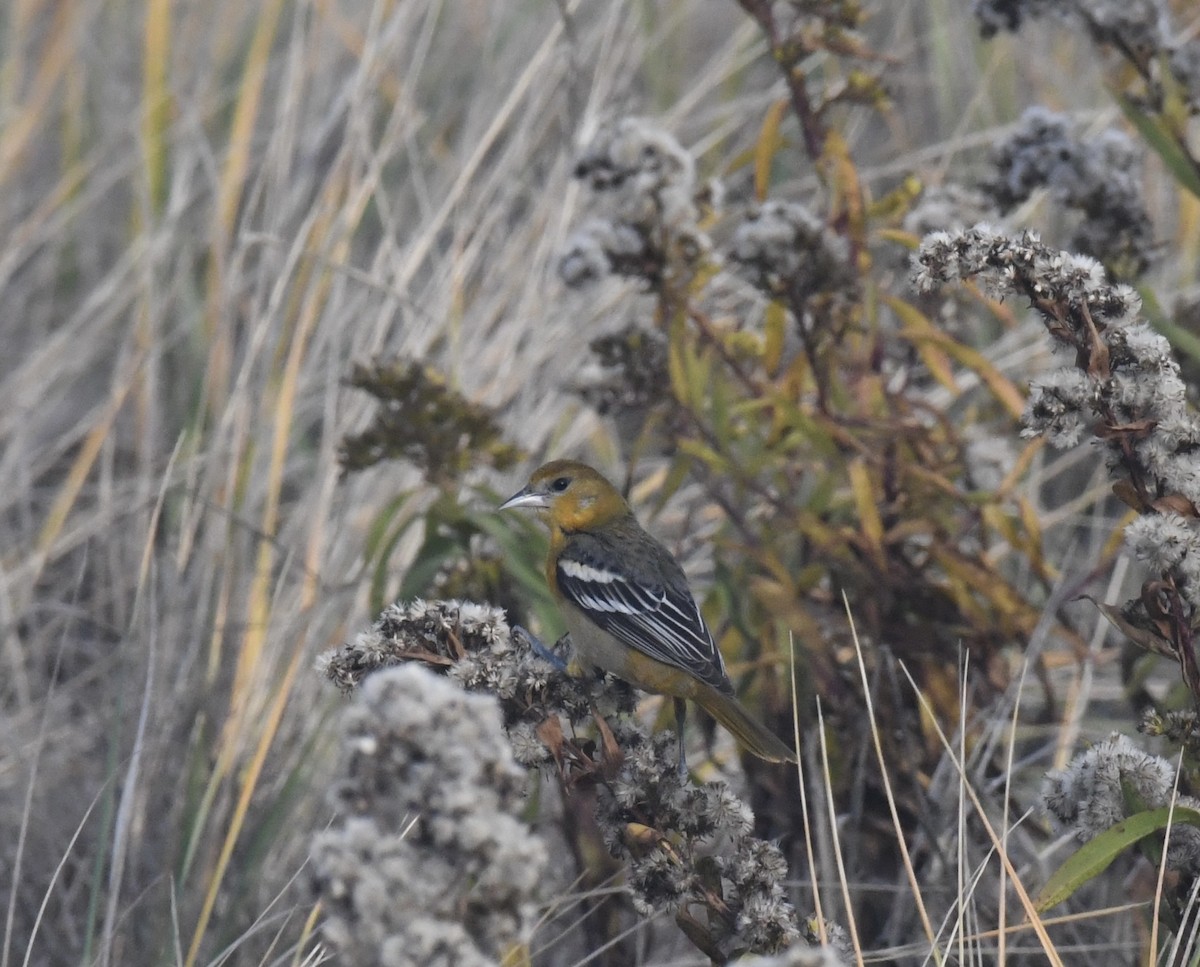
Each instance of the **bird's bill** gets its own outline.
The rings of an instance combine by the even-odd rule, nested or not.
[[[519,491],[499,506],[498,510],[521,508],[545,509],[548,505],[547,494],[537,493],[526,487]]]

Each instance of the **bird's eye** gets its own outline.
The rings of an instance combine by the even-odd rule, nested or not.
[[[550,488],[553,492],[560,493],[564,492],[569,486],[571,481],[569,477],[558,477],[551,483]]]

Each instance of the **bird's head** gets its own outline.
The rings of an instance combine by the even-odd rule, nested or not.
[[[499,509],[524,508],[535,509],[540,517],[552,527],[568,532],[589,530],[631,513],[629,507],[616,488],[597,471],[586,464],[567,460],[556,460],[542,466],[533,472],[526,486],[502,504]]]

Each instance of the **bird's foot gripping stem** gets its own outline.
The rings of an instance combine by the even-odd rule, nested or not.
[[[517,625],[512,628],[513,635],[523,640],[530,648],[534,654],[546,661],[561,673],[570,674],[567,661],[550,647],[546,645],[536,636],[521,626]]]
[[[679,698],[674,698],[674,708],[678,738],[678,776],[682,785],[687,785],[690,777],[685,754],[684,725],[687,711],[686,700]]]

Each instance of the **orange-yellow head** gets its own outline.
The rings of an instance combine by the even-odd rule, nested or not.
[[[566,532],[591,530],[632,514],[629,506],[614,486],[592,467],[577,461],[557,460],[545,464],[533,472],[526,486],[502,504],[499,509],[532,508],[553,528]]]

